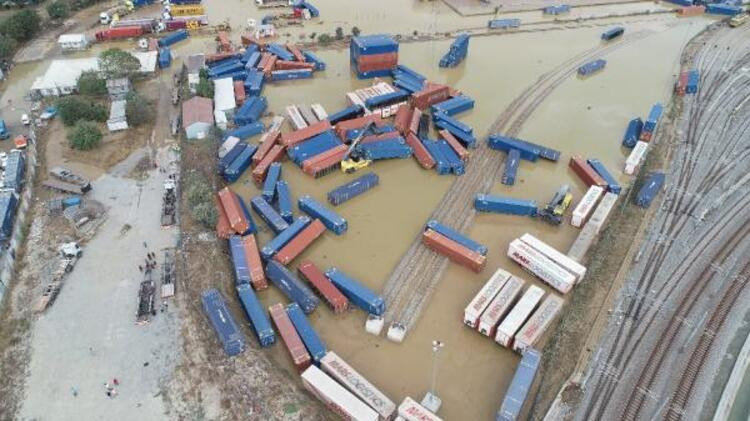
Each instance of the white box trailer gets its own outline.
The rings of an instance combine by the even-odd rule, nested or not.
[[[498,268],[497,270],[474,297],[465,309],[464,316],[464,323],[468,326],[474,329],[478,328],[479,320],[482,314],[488,307],[494,298],[512,275],[503,269]]]
[[[335,413],[345,419],[350,420],[363,420],[378,421],[378,414],[358,398],[336,382],[316,366],[310,365],[301,375],[303,386],[314,395],[323,402]]]
[[[218,150],[218,158],[220,159],[224,157],[228,153],[239,143],[240,139],[234,136],[229,136],[221,145]]]
[[[291,105],[284,108],[289,118],[292,125],[295,130],[299,130],[307,127],[308,126],[297,107],[295,105]]]
[[[321,360],[320,364],[323,371],[336,380],[354,394],[376,411],[380,416],[380,420],[390,420],[396,412],[396,404],[392,401],[360,374],[336,354],[330,350]]]
[[[595,226],[587,223],[579,233],[578,236],[572,245],[568,252],[568,256],[572,259],[579,262],[583,262],[586,254],[595,241],[597,235]]]
[[[638,170],[648,150],[648,143],[640,141],[638,141],[628,157],[625,164],[624,169],[624,173],[628,175],[634,175]]]
[[[579,228],[583,226],[593,211],[600,198],[604,195],[604,189],[601,187],[592,185],[575,208],[572,214],[571,224],[574,226]]]
[[[328,118],[328,114],[325,109],[321,104],[317,103],[311,105],[311,109],[313,113],[314,113],[319,120],[324,120]]]
[[[277,115],[272,118],[272,121],[268,131],[280,131],[282,126],[285,121],[285,117],[282,115]]]
[[[482,334],[489,337],[494,337],[498,323],[505,316],[520,294],[524,284],[523,280],[512,275],[507,281],[500,291],[480,317],[478,331]]]
[[[505,347],[509,347],[516,333],[531,315],[541,300],[544,295],[544,290],[532,284],[498,327],[495,336],[495,341]]]
[[[572,274],[576,277],[576,282],[580,282],[584,277],[586,273],[586,267],[577,262],[527,232],[520,239],[527,244],[547,257]]]
[[[539,278],[563,294],[568,293],[575,283],[575,276],[570,273],[539,252],[535,250],[517,238],[509,244],[508,252],[508,256],[526,270]]]
[[[607,192],[602,199],[587,222],[587,225],[593,225],[596,233],[600,232],[614,207],[619,195],[609,192]]]
[[[554,294],[550,294],[518,332],[515,337],[513,344],[514,351],[522,353],[528,348],[533,347],[562,308],[564,302],[562,298]]]
[[[398,415],[406,421],[442,421],[442,419],[425,408],[410,397],[405,397],[404,401],[398,406]]]

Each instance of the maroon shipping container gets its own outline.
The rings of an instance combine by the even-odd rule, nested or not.
[[[298,272],[302,278],[306,279],[323,298],[333,310],[335,314],[341,314],[348,309],[348,300],[332,283],[315,264],[308,260],[304,260],[298,267]]]
[[[293,363],[299,372],[301,372],[311,365],[311,357],[298,334],[287,314],[283,304],[279,303],[269,306],[269,312],[272,319],[277,328],[284,343],[292,358]]]
[[[398,52],[392,52],[390,53],[375,54],[365,55],[361,55],[355,59],[358,66],[364,66],[381,64],[385,63],[391,66],[395,66],[398,62]]]
[[[705,6],[701,5],[702,6],[690,6],[679,8],[677,11],[677,15],[683,17],[694,16],[702,14],[705,12]]]
[[[650,140],[651,140],[653,133],[645,130],[643,130],[640,136],[639,140],[645,142],[650,142]]]
[[[594,185],[602,187],[608,186],[606,182],[582,157],[575,155],[570,158],[569,166],[581,179],[587,187]]]
[[[252,233],[241,238],[245,256],[249,272],[250,272],[251,284],[255,290],[262,290],[268,288],[268,283],[264,273],[263,264],[259,252],[256,239]]]
[[[426,87],[420,91],[412,94],[412,104],[419,109],[426,109],[430,106],[448,99],[450,94],[449,86],[436,84],[433,84]]]
[[[253,36],[252,34],[248,33],[245,33],[241,34],[241,42],[243,46],[247,46],[252,44],[257,45],[261,50],[265,50],[266,46],[267,46],[267,42],[261,40]]]
[[[348,148],[346,145],[340,145],[332,149],[307,160],[303,162],[302,168],[305,173],[316,178],[326,174],[340,165],[340,163],[344,156]]]
[[[469,152],[451,133],[443,129],[438,132],[441,137],[447,142],[456,153],[463,162],[467,161],[469,157]]]
[[[422,112],[420,108],[414,108],[411,116],[411,120],[409,124],[409,132],[417,135]]]
[[[274,256],[275,260],[284,265],[288,264],[296,258],[324,232],[327,229],[319,219],[315,219],[314,221],[301,231]]]
[[[282,135],[280,143],[284,146],[289,147],[322,133],[332,128],[328,120],[323,120],[307,127],[287,133]]]
[[[424,145],[417,137],[415,134],[410,132],[406,137],[406,142],[413,150],[413,155],[420,165],[421,166],[426,169],[431,169],[435,166],[435,162],[433,158]]]
[[[681,96],[685,95],[686,91],[686,87],[688,80],[688,72],[681,72],[678,79],[678,82],[675,87],[675,91],[677,95]]]
[[[216,227],[216,233],[218,237],[225,240],[229,238],[234,232],[231,227],[226,213],[223,207],[220,202],[218,194],[216,194],[214,200],[218,215]]]
[[[422,240],[425,245],[431,249],[439,253],[444,255],[455,262],[472,270],[478,273],[484,269],[486,262],[486,257],[478,253],[476,253],[456,242],[428,228],[423,234]]]
[[[343,144],[335,147],[317,155],[311,157],[302,162],[302,167],[303,171],[307,172],[310,167],[337,157],[342,156],[348,150],[348,146]]]
[[[222,52],[224,53],[208,54],[205,57],[205,62],[207,63],[211,63],[217,61],[223,60],[223,59],[235,56],[237,54],[234,52]]]
[[[145,32],[143,26],[123,26],[119,27],[107,29],[96,32],[95,36],[98,41],[103,41],[136,37],[143,35]]]
[[[378,142],[383,140],[392,139],[399,137],[399,134],[396,132],[388,132],[377,135],[369,135],[364,137],[360,140],[360,144],[373,143]]]
[[[357,129],[365,127],[369,122],[374,122],[376,126],[381,127],[384,123],[380,114],[371,113],[371,114],[356,118],[342,121],[336,124],[335,129],[336,133],[340,138],[344,140],[347,131],[353,129]]]
[[[273,162],[280,161],[283,157],[284,147],[278,144],[273,146],[269,152],[263,158],[252,171],[252,175],[253,179],[258,185],[262,184],[266,176],[268,169]]]
[[[253,155],[252,162],[253,167],[257,166],[260,161],[266,156],[271,149],[280,139],[281,134],[280,130],[272,130],[263,134],[260,140],[259,147]]]
[[[238,233],[245,233],[249,228],[249,222],[245,217],[237,197],[227,186],[219,191],[218,196],[226,214],[230,225],[233,230]]]
[[[187,21],[183,20],[170,20],[166,21],[166,30],[169,31],[173,31],[181,29],[186,29],[187,25]]]
[[[239,81],[234,81],[234,93],[236,102],[236,106],[239,107],[244,103],[245,99],[246,96],[244,86],[244,82],[241,80],[237,80]]]
[[[413,108],[407,103],[406,103],[399,106],[394,121],[394,125],[398,132],[405,136],[408,130],[410,125],[413,112]]]
[[[264,73],[266,77],[269,77],[275,66],[275,64],[277,60],[277,56],[271,54],[265,63],[264,66],[260,67],[260,70]]]
[[[304,55],[300,49],[300,48],[293,44],[286,43],[286,48],[294,55],[296,60],[300,62],[305,62],[306,60]]]
[[[314,70],[316,64],[312,63],[293,61],[277,60],[275,66],[274,70],[292,70],[305,69]]]
[[[257,65],[257,69],[262,69],[268,62],[271,58],[271,54],[269,53],[265,53],[265,52],[261,54],[261,57]]]

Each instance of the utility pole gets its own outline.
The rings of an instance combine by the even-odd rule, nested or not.
[[[437,373],[438,369],[439,353],[441,349],[445,346],[444,342],[437,340],[432,340],[432,354],[433,358],[432,365],[431,382],[429,391],[425,395],[421,403],[424,407],[434,413],[437,413],[443,401],[436,395]]]

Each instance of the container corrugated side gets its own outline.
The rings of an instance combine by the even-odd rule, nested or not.
[[[621,190],[621,186],[617,181],[606,168],[603,163],[596,159],[588,159],[587,162],[596,173],[606,182],[606,186],[607,190],[615,194],[620,194]]]
[[[518,332],[515,337],[513,347],[514,351],[518,352],[522,352],[534,346],[550,324],[561,310],[564,303],[563,299],[553,294],[549,294],[539,307]]]
[[[282,168],[280,163],[277,162],[270,165],[267,175],[262,188],[261,195],[267,202],[271,203],[275,197],[276,187],[276,183],[280,180]]]
[[[477,329],[481,334],[494,338],[498,324],[504,317],[518,298],[523,288],[524,282],[521,278],[510,276],[498,293],[492,300],[485,311],[481,315]]]
[[[508,153],[505,162],[504,169],[501,182],[506,185],[510,185],[511,186],[515,184],[516,177],[517,173],[520,163],[520,152],[516,149],[511,149]]]
[[[494,195],[478,194],[475,199],[474,204],[475,209],[479,211],[487,212],[504,213],[518,215],[536,216],[537,212],[537,203],[531,200],[519,199]]]
[[[594,228],[597,234],[601,231],[615,204],[619,196],[611,192],[607,192],[602,199],[594,211],[586,225],[592,225]]]
[[[638,141],[628,157],[625,164],[624,169],[624,173],[628,175],[633,175],[636,173],[648,150],[648,143],[646,142]]]
[[[298,206],[300,210],[306,213],[311,217],[320,219],[328,229],[338,235],[342,235],[347,230],[348,226],[347,221],[337,213],[327,208],[308,195],[298,198]]]
[[[586,267],[571,259],[567,256],[529,233],[525,233],[520,239],[521,240],[556,263],[576,277],[576,282],[580,282],[584,277],[586,273]]]
[[[241,237],[237,235],[232,235],[229,239],[229,244],[230,254],[234,272],[236,285],[249,284],[251,279],[247,261],[245,255],[244,248]]]
[[[288,243],[312,221],[309,217],[303,215],[300,216],[291,224],[285,229],[273,238],[265,245],[261,249],[261,256],[266,260],[270,259],[283,247]]]
[[[268,318],[255,293],[248,284],[243,284],[236,287],[237,292],[246,315],[251,323],[254,332],[261,346],[266,347],[273,345],[275,342],[275,333]]]
[[[292,202],[290,190],[287,182],[283,180],[279,180],[276,184],[277,199],[278,209],[280,215],[286,222],[291,224],[294,220],[292,208],[293,207]]]
[[[293,363],[299,372],[303,372],[306,368],[311,366],[311,357],[294,327],[285,310],[283,304],[279,303],[269,306],[269,313],[292,359]]]
[[[256,185],[261,185],[266,176],[268,169],[272,163],[279,161],[283,158],[284,148],[282,145],[277,144],[272,146],[269,152],[261,160],[252,171],[252,177]]]
[[[242,243],[245,256],[250,274],[250,284],[257,290],[262,290],[268,288],[268,283],[266,278],[257,243],[254,235],[250,234],[242,237]]]
[[[312,244],[312,242],[325,232],[326,229],[320,220],[316,219],[301,231],[290,241],[274,255],[274,260],[275,260],[282,264],[287,265],[304,251],[308,247]]]
[[[287,314],[311,356],[314,363],[319,363],[322,358],[326,355],[327,350],[325,345],[297,303],[291,303],[287,305],[286,310]]]
[[[588,222],[578,235],[568,251],[567,255],[572,259],[579,262],[583,262],[586,254],[597,238],[596,227]]]
[[[335,206],[340,204],[364,193],[379,184],[379,177],[374,173],[370,172],[355,179],[328,192],[327,195],[328,202]]]
[[[410,397],[405,397],[404,401],[398,406],[398,415],[407,421],[442,421],[442,419],[425,408]]]
[[[604,189],[597,186],[591,186],[583,197],[574,209],[572,214],[571,223],[573,226],[581,228],[593,211],[601,197],[604,195]]]
[[[315,290],[319,293],[333,310],[335,314],[340,314],[344,312],[348,309],[348,300],[333,284],[315,264],[308,260],[303,260],[298,267],[298,273],[312,285]]]
[[[298,109],[295,105],[290,105],[285,108],[286,113],[289,118],[291,123],[295,130],[300,130],[308,126]]]
[[[289,224],[277,213],[274,208],[260,196],[256,196],[251,199],[251,206],[255,211],[267,224],[275,233],[279,233],[288,228]]]
[[[541,361],[541,355],[538,350],[530,349],[523,353],[522,358],[498,412],[496,416],[496,421],[513,421],[519,418],[523,407]]]
[[[544,290],[534,285],[531,285],[508,314],[498,327],[495,336],[495,341],[505,347],[510,347],[516,333],[530,316],[541,300],[544,295]]]
[[[230,356],[238,355],[247,347],[243,336],[241,332],[238,328],[232,314],[228,311],[225,300],[217,289],[213,288],[203,291],[201,297],[204,310],[220,341],[226,354]]]
[[[289,300],[297,303],[306,314],[311,313],[317,306],[319,301],[309,288],[290,271],[278,262],[271,260],[266,264],[266,275],[277,288],[286,295]]]
[[[474,329],[478,328],[479,324],[479,320],[482,314],[488,307],[497,294],[510,278],[511,274],[499,267],[469,303],[464,311],[464,323],[468,326]]]
[[[606,181],[580,156],[575,155],[570,158],[569,166],[581,179],[587,187],[594,185],[602,187],[607,185]]]
[[[358,281],[355,280],[344,273],[337,268],[334,267],[326,270],[325,275],[349,300],[352,304],[356,305],[371,314],[382,316],[385,311],[385,303],[384,299]]]
[[[363,402],[332,379],[321,370],[315,366],[311,366],[302,373],[301,379],[304,387],[320,400],[333,412],[343,419],[347,420],[378,421],[378,414]]]
[[[453,261],[475,272],[481,272],[484,268],[486,264],[486,257],[473,251],[441,234],[436,232],[431,229],[427,229],[422,236],[422,242],[430,249],[447,257]]]
[[[575,283],[575,276],[568,272],[564,269],[542,254],[538,252],[518,239],[516,239],[509,244],[507,255],[524,269],[533,274],[563,294],[568,293]]]
[[[429,220],[425,227],[435,231],[464,246],[473,251],[482,255],[486,255],[488,252],[488,248],[453,229],[435,220]]]

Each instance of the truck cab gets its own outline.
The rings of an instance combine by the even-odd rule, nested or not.
[[[0,119],[0,140],[5,140],[9,138],[10,137],[10,133],[8,131],[5,123],[4,120]]]
[[[61,257],[66,258],[80,258],[82,255],[82,249],[77,242],[70,242],[60,245],[60,251]]]

